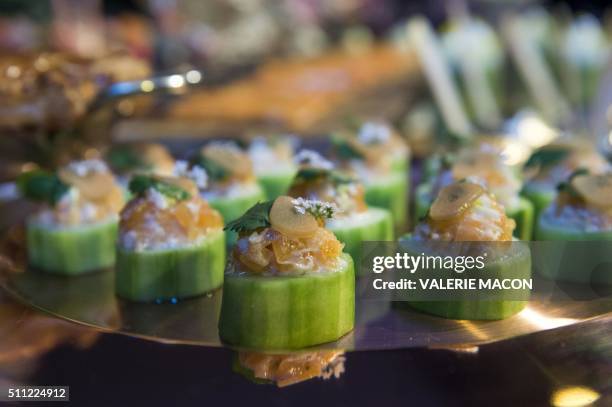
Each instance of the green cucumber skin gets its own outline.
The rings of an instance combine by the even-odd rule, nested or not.
[[[212,291],[220,287],[223,283],[226,252],[224,232],[218,231],[207,237],[201,245],[184,248],[144,252],[128,251],[118,249],[117,254],[116,276],[115,285],[118,296],[136,302],[149,302],[192,297]]]
[[[290,187],[295,175],[295,172],[286,172],[282,173],[259,174],[257,177],[258,182],[262,188],[267,199],[272,200],[282,195],[286,195],[286,194]]]
[[[371,183],[365,185],[365,199],[368,205],[387,209],[391,212],[393,219],[394,226],[400,228],[405,226],[406,218],[408,210],[408,199],[409,179],[407,173],[394,172],[385,177],[383,182]]]
[[[468,320],[498,320],[507,318],[521,311],[528,303],[528,301],[520,300],[474,300],[469,298],[464,301],[463,300],[433,301],[406,301],[409,306],[423,312],[449,319]],[[511,273],[516,278],[531,278],[532,261],[529,249],[525,249],[522,253],[516,254],[512,258],[488,264],[482,272],[491,278],[502,278],[508,274],[508,270],[518,270]],[[410,239],[409,234],[401,239]],[[414,255],[419,255],[415,251]]]
[[[610,257],[608,247],[602,247],[602,255],[597,255],[593,246],[589,250],[584,256],[564,256],[564,244],[554,245],[542,244],[534,254],[534,264],[537,271],[543,276],[552,280],[583,284],[599,284],[612,285],[612,273],[597,273],[589,274],[586,270],[594,269],[600,262],[605,261]],[[612,231],[588,232],[569,228],[565,226],[551,225],[541,216],[536,229],[536,237],[538,241],[595,241],[599,242],[612,241]]]
[[[523,189],[521,193],[524,197],[528,199],[533,204],[534,210],[534,232],[537,227],[536,223],[544,209],[548,207],[554,200],[556,196],[556,193],[555,189],[549,189],[539,188],[533,185],[527,184]]]
[[[368,210],[375,221],[365,225],[355,225],[351,226],[350,224],[345,227],[328,227],[344,245],[344,252],[348,253],[358,265],[359,263],[362,250],[362,242],[367,241],[393,241],[394,235],[392,217],[389,211],[385,209],[370,207]],[[350,218],[347,222],[350,222]]]
[[[115,264],[115,247],[117,238],[118,222],[114,220],[105,223],[85,226],[60,228],[48,228],[29,221],[27,227],[27,242],[29,263],[33,266],[50,273],[69,275],[75,275],[111,267]]]
[[[520,197],[517,207],[506,211],[507,215],[516,221],[516,228],[514,231],[513,235],[520,240],[526,241],[531,240],[533,236],[534,222],[535,217],[534,212],[534,207],[532,203],[524,197]]]
[[[250,208],[259,202],[265,201],[266,199],[263,189],[258,184],[257,190],[250,194],[242,196],[229,198],[219,197],[208,200],[209,204],[221,214],[225,224],[234,220],[241,216]],[[225,235],[226,237],[226,244],[231,247],[237,239],[237,233],[228,230]]]
[[[225,274],[219,331],[221,338],[224,342],[241,347],[261,349],[297,349],[337,340],[354,328],[355,308],[355,285],[354,264],[349,255],[343,254],[348,265],[342,270],[325,273],[316,273],[300,276],[268,276]]]
[[[523,197],[519,197],[519,203],[516,208],[507,209],[505,213],[517,223],[513,235],[520,240],[531,240],[533,236],[535,213],[534,206],[531,201]],[[431,202],[429,198],[432,187],[428,184],[421,184],[416,188],[415,195],[415,223],[426,216]]]

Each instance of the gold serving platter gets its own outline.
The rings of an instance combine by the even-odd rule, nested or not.
[[[23,234],[13,228],[0,253],[0,269],[3,287],[18,300],[30,306],[63,319],[102,330],[168,343],[178,343],[214,347],[226,346],[219,339],[217,327],[223,290],[218,290],[205,296],[162,304],[141,304],[124,301],[114,295],[114,271],[110,269],[76,277],[58,276],[31,269],[24,262]],[[500,341],[520,336],[557,328],[609,315],[612,311],[612,295],[589,296],[589,288],[585,287],[585,295],[578,299],[560,295],[551,295],[550,281],[540,293],[536,287],[528,306],[522,312],[508,319],[497,321],[474,321],[450,320],[423,314],[412,310],[402,303],[366,299],[357,295],[355,330],[336,342],[326,344],[317,348],[336,348],[350,351],[395,349],[415,347],[460,348]]]

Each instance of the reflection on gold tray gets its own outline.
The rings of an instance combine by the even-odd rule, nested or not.
[[[137,336],[161,342],[180,343],[208,346],[223,346],[218,336],[217,326],[221,302],[222,290],[217,290],[209,295],[172,303],[158,304],[139,304],[127,302],[117,298],[114,293],[114,271],[106,270],[78,277],[56,276],[28,269],[23,264],[23,251],[18,247],[20,239],[13,239],[12,245],[4,245],[0,258],[0,270],[3,285],[8,291],[26,304],[70,321],[108,331]],[[612,302],[610,297],[578,301],[551,295],[549,286],[543,294],[536,291],[526,309],[509,319],[498,321],[454,321],[426,315],[411,310],[400,303],[361,300],[357,299],[356,322],[354,331],[340,340],[318,347],[352,350],[376,350],[418,347],[453,348],[494,342],[518,336],[568,325],[603,316],[612,310]]]

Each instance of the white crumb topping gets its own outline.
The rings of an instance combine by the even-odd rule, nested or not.
[[[146,199],[153,203],[157,208],[161,209],[165,209],[168,207],[168,203],[166,197],[154,188],[149,188],[146,193]]]
[[[365,122],[361,127],[358,133],[358,137],[359,141],[366,145],[375,144],[381,144],[387,142],[390,138],[392,133],[390,128],[386,124],[377,122]]]
[[[188,162],[183,160],[177,160],[175,165],[174,172],[175,176],[188,178],[195,182],[199,189],[203,189],[207,187],[208,181],[208,176],[204,168],[197,165],[195,165],[190,168]]]
[[[67,169],[74,173],[80,177],[84,177],[90,173],[103,173],[108,172],[108,168],[106,164],[102,161],[98,159],[92,159],[88,160],[74,161],[67,165]]]
[[[334,217],[339,211],[338,207],[335,203],[319,201],[320,200],[309,200],[299,197],[291,201],[294,207],[294,210],[299,214],[304,214],[309,213],[316,217],[321,217],[326,219],[330,219]]]
[[[319,153],[313,150],[303,149],[295,155],[294,162],[298,165],[303,165],[307,166],[321,169],[326,170],[331,170],[334,168],[334,164],[330,161],[325,158]]]

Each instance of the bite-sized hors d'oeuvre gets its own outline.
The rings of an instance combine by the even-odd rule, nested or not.
[[[496,250],[500,249],[496,243],[503,242],[512,242],[515,221],[507,216],[503,206],[481,184],[463,181],[450,184],[441,189],[424,219],[416,226],[414,233],[402,239],[402,246],[415,255],[425,252],[439,256],[456,255],[456,243],[492,242],[492,248]],[[520,300],[494,299],[480,300],[471,296],[458,300],[426,301],[409,302],[415,308],[439,316],[456,319],[500,319],[508,317],[518,312],[526,305],[526,301]],[[482,274],[491,279],[498,279],[522,277],[529,278],[531,274],[531,256],[528,248],[523,245],[509,244],[505,253],[501,256],[492,256],[488,254]],[[439,242],[445,242],[449,247],[435,244]],[[440,253],[446,249],[450,253]],[[457,278],[456,274],[448,278]],[[476,254],[484,256],[484,252]]]
[[[560,64],[565,76],[563,82],[572,101],[582,107],[587,107],[593,102],[599,88],[600,79],[611,53],[610,46],[605,33],[597,19],[593,15],[584,14],[575,19],[569,26],[563,35],[561,46],[561,53],[564,63]]]
[[[129,184],[133,198],[122,211],[120,217],[116,272],[116,291],[120,297],[141,302],[174,300],[206,293],[222,286],[225,263],[225,241],[222,216],[200,197],[197,185],[188,178],[136,175]]]
[[[277,354],[243,351],[239,352],[235,360],[234,369],[248,379],[260,384],[275,384],[279,387],[284,387],[315,378],[326,380],[332,378],[339,378],[345,371],[344,363],[345,359],[344,352],[340,350],[324,350],[312,352],[297,352],[286,354]]]
[[[255,203],[265,199],[263,190],[257,182],[253,168],[253,164],[247,153],[240,148],[236,143],[229,141],[209,143],[201,149],[198,156],[194,159],[193,164],[203,168],[207,175],[207,186],[200,191],[202,197],[208,201],[212,207],[218,210],[226,223],[238,218]]]
[[[293,139],[289,136],[274,136],[269,138],[259,137],[254,138],[249,146],[249,155],[253,164],[255,174],[266,195],[267,199],[270,200],[286,193],[296,172],[296,166],[293,161],[294,149]]]
[[[353,177],[333,169],[333,165],[314,151],[302,150],[297,156],[300,167],[287,195],[297,198],[330,202],[337,206],[338,211],[335,217],[326,221],[325,226],[334,233],[339,240],[344,243],[344,251],[350,254],[355,262],[359,261],[362,241],[393,241],[393,228],[392,217],[389,211],[383,208],[369,207],[365,201],[365,191],[363,185]]]
[[[610,167],[608,163],[604,158],[591,144],[578,140],[570,140],[568,141],[560,141],[543,147],[534,152],[525,165],[526,180],[522,193],[526,197],[534,204],[536,217],[555,199],[558,185],[566,180],[575,171],[580,168],[588,169],[593,174],[606,172]]]
[[[30,264],[46,271],[65,274],[77,274],[112,266],[115,262],[115,244],[117,236],[118,214],[124,204],[123,191],[104,162],[97,160],[74,161],[54,173],[35,171],[23,174],[18,181],[19,190],[26,198],[45,203],[44,207],[28,219],[27,226],[28,255]]]
[[[612,240],[612,173],[594,175],[585,170],[578,170],[560,185],[557,197],[540,215],[536,231],[537,239],[543,241],[569,241],[566,246],[548,242],[543,244],[537,258],[538,269],[549,278],[582,283],[612,283],[612,275],[609,268],[601,268],[608,261],[609,245],[592,243],[588,246],[573,243],[578,241],[603,242]]]
[[[534,220],[533,206],[531,202],[519,195],[522,187],[521,181],[514,170],[503,163],[501,155],[494,151],[469,149],[461,151],[453,158],[447,161],[440,169],[438,175],[427,182],[418,186],[416,190],[415,203],[415,212],[417,220],[425,216],[431,203],[442,188],[456,181],[466,179],[483,185],[495,196],[496,200],[502,204],[507,215],[516,221],[515,236],[523,240],[531,240]]]
[[[128,144],[118,144],[113,146],[107,153],[105,158],[111,168],[119,177],[124,182],[126,187],[131,176],[135,174],[152,174],[164,176],[168,176],[172,175],[174,169],[175,161],[171,154],[163,145],[156,143],[132,143]]]
[[[335,134],[332,140],[334,147],[334,154],[340,162],[341,168],[353,174],[364,184],[366,202],[370,205],[388,209],[392,214],[395,227],[400,227],[404,226],[408,209],[409,168],[410,152],[404,141],[387,124],[376,122],[365,122],[356,133],[342,132]]]
[[[326,220],[334,216],[335,209],[334,205],[318,201],[308,201],[282,196],[275,200],[255,205],[240,218],[228,224],[227,228],[239,233],[239,238],[235,245],[225,273],[219,332],[222,340],[233,345],[261,349],[296,349],[336,340],[353,329],[355,306],[355,280],[353,259],[342,251],[343,246],[333,233],[324,227]]]

